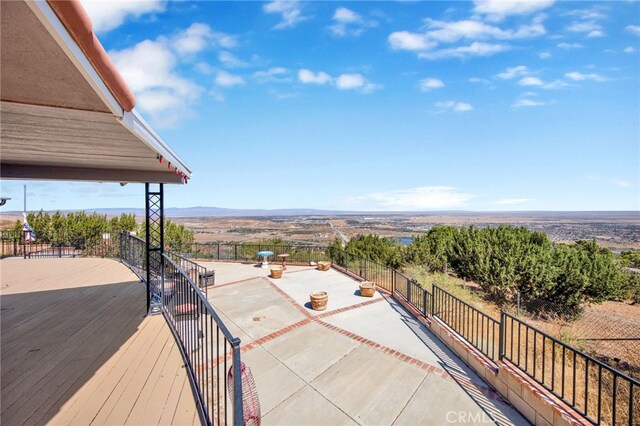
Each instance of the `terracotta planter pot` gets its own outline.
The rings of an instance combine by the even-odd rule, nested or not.
[[[310,294],[311,305],[313,310],[320,311],[325,310],[327,306],[328,300],[328,296],[327,292],[321,291],[315,291]]]
[[[373,297],[375,293],[375,285],[373,282],[367,281],[362,281],[359,286],[360,290],[360,295],[364,297]]]
[[[318,261],[317,269],[321,271],[327,271],[329,270],[331,266],[331,262],[325,261],[320,261],[319,263]]]
[[[271,277],[274,279],[279,279],[282,277],[283,273],[283,268],[280,266],[272,266],[271,269]]]

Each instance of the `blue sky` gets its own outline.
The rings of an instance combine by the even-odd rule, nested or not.
[[[357,210],[640,210],[640,3],[627,1],[587,2],[536,1],[418,2],[173,2],[157,1],[118,3],[84,1],[100,39],[137,97],[137,108],[195,172],[187,186],[167,186],[165,206],[182,207],[201,205],[234,208],[309,208]],[[29,209],[116,207],[143,207],[143,186],[82,183],[29,182]],[[8,204],[2,210],[21,209],[22,182],[2,182],[2,194],[21,201]]]

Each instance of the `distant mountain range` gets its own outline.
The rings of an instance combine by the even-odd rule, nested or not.
[[[165,216],[177,218],[212,217],[259,217],[282,216],[341,216],[356,215],[379,216],[385,215],[426,216],[506,216],[548,218],[580,219],[593,220],[611,218],[621,219],[625,218],[634,219],[640,219],[640,211],[522,211],[508,212],[502,211],[498,212],[454,211],[417,211],[413,212],[401,211],[352,211],[305,209],[234,209],[215,207],[196,206],[184,208],[165,208]],[[144,209],[130,208],[100,208],[94,209],[89,208],[81,210],[112,216],[123,213],[134,214],[139,217],[144,215]],[[11,215],[20,215],[21,211],[0,212],[0,214]],[[60,210],[64,213],[79,210]]]

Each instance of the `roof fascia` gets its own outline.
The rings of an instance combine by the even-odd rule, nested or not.
[[[166,143],[146,122],[137,112],[135,108],[130,112],[125,112],[120,120],[121,124],[142,141],[165,160],[169,162],[174,166],[188,178],[191,178],[191,171],[184,162]]]

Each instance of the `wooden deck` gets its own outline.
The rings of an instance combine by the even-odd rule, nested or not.
[[[179,351],[168,327],[161,316],[144,317],[145,288],[126,267],[112,260],[98,259],[5,259],[0,262],[0,325],[1,329],[0,400],[0,423],[6,425],[37,424],[167,424],[182,425],[200,423],[193,395]]]

